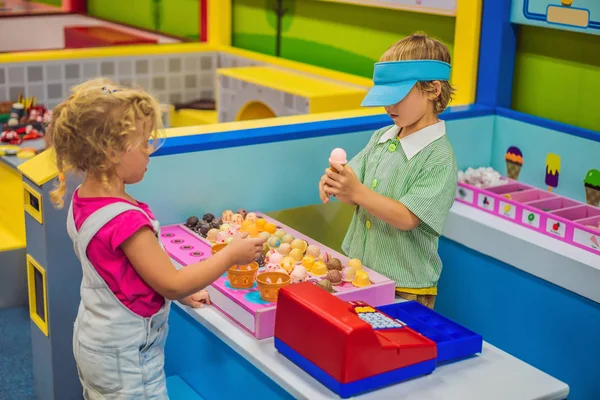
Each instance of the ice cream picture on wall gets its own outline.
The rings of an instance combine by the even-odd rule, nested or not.
[[[593,169],[588,171],[584,180],[584,184],[586,195],[586,202],[589,204],[597,207],[600,203],[600,171]]]
[[[552,192],[552,190],[558,186],[560,169],[560,156],[552,153],[548,153],[546,160],[546,169],[545,182],[548,187],[548,191]]]
[[[518,147],[510,146],[505,155],[506,166],[507,170],[507,174],[510,179],[517,180],[519,176],[521,169],[523,165],[523,157],[522,153]]]

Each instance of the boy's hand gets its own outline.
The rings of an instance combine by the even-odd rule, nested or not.
[[[186,297],[180,300],[181,303],[188,306],[192,308],[202,308],[205,304],[210,305],[210,300],[208,292],[205,290],[201,290],[201,291]]]
[[[332,166],[340,173],[335,172],[328,168],[325,172],[326,176],[324,184],[324,190],[326,194],[335,196],[339,200],[347,204],[356,205],[355,197],[360,189],[362,184],[350,166],[342,166],[333,162]]]
[[[327,174],[324,174],[321,178],[319,182],[319,194],[321,201],[325,204],[329,203],[331,201],[330,200],[329,196],[325,190],[325,182],[327,178]]]

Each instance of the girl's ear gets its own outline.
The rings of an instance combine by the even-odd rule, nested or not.
[[[434,100],[438,98],[440,96],[441,92],[441,82],[438,80],[434,80],[436,81],[432,81],[433,86],[434,84],[435,89],[434,91],[430,93],[430,100]]]

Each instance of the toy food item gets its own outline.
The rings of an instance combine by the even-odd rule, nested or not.
[[[306,250],[306,255],[312,256],[312,257],[316,259],[318,258],[320,254],[320,248],[314,245],[309,245]]]
[[[255,260],[259,266],[261,266],[265,265],[265,259],[264,255],[260,255],[259,257],[255,259]]]
[[[261,218],[257,218],[255,222],[256,225],[259,230],[263,231],[265,230],[265,226],[267,222],[265,219]],[[249,220],[250,220],[250,215],[254,215],[255,218],[257,216],[253,213],[249,213],[246,219]]]
[[[214,228],[211,228],[207,233],[207,237],[206,235],[207,240],[211,241],[212,242],[216,242],[218,233],[219,233],[219,230]]]
[[[303,254],[307,249],[308,245],[306,241],[301,239],[296,239],[291,242],[292,249],[299,249],[302,253]]]
[[[329,160],[330,165],[332,165],[334,162],[341,165],[341,166],[345,166],[347,163],[347,156],[346,151],[340,148],[336,148],[331,152]],[[330,166],[330,169],[335,172],[339,172],[333,166]]]
[[[348,262],[348,266],[354,268],[356,272],[363,270],[363,266],[362,263],[359,259],[353,258],[355,259],[350,259]]]
[[[264,230],[271,234],[275,234],[277,229],[275,225],[273,223],[269,223],[267,222],[264,226]]]
[[[276,251],[276,250],[271,249],[273,250],[269,250],[265,256],[265,262],[268,264],[275,264],[280,265],[280,263],[284,256]]]
[[[221,218],[223,222],[227,222],[228,223],[232,222],[233,214],[234,213],[230,210],[227,210],[223,211]]]
[[[480,188],[487,188],[501,185],[507,183],[506,179],[491,167],[482,167],[477,169],[469,168],[464,172],[459,170],[458,175],[458,182],[465,183]]]
[[[307,278],[308,275],[305,267],[301,265],[299,265],[295,267],[290,275],[292,284],[297,283],[304,282]]]
[[[289,234],[285,234],[282,238],[282,242],[285,243],[291,244],[295,240],[293,236]]]
[[[255,222],[257,221],[257,217],[256,213],[251,212],[246,214],[245,215],[245,219],[249,221]],[[264,228],[264,225],[263,226]]]
[[[232,216],[231,223],[234,225],[241,226],[242,222],[243,224],[244,219],[241,214],[235,214]]]
[[[332,284],[329,280],[323,279],[318,282],[318,286],[330,293],[333,293],[334,291]]]
[[[330,257],[328,253],[326,251],[325,253],[321,253],[318,257],[319,260],[326,264],[329,261]]]
[[[244,219],[245,219],[248,213],[245,209],[238,209],[237,214],[241,215],[243,220]]]
[[[347,267],[345,267],[342,271],[342,281],[350,283],[354,279],[356,274],[356,270],[353,267],[349,266]]]
[[[251,226],[255,226],[255,223],[249,220],[244,220],[241,224],[240,230],[244,232],[246,232],[249,227]]]
[[[546,160],[546,175],[545,182],[548,187],[548,189],[551,193],[552,188],[556,188],[558,185],[560,169],[560,158],[557,154],[548,153]]]
[[[222,243],[220,244],[216,244],[211,247],[211,252],[213,255],[217,253],[222,250],[222,249],[226,247],[227,244],[226,243]]]
[[[221,231],[217,233],[216,243],[225,243],[229,236],[227,231]]]
[[[327,274],[327,269],[325,263],[320,260],[319,260],[314,263],[310,273],[316,276],[323,276]]]
[[[192,216],[188,218],[185,225],[190,228],[194,228],[198,223],[199,221],[198,217],[194,216]]]
[[[296,260],[291,257],[283,257],[280,262],[280,266],[289,274],[293,271],[296,265]]]
[[[265,271],[268,272],[279,272],[287,274],[287,272],[281,268],[279,264],[268,264],[267,266],[266,264]]]
[[[281,239],[286,235],[285,231],[281,229],[277,229],[275,233],[274,232],[274,236],[276,236]]]
[[[365,287],[370,285],[371,283],[368,274],[364,271],[358,271],[355,276],[352,282],[353,286],[358,287]]]
[[[223,223],[220,227],[219,229],[222,231],[227,231],[232,226],[228,223]]]
[[[288,243],[282,243],[277,250],[280,253],[285,256],[287,256],[290,254],[291,248],[290,244]]]
[[[271,236],[268,241],[268,244],[271,249],[275,249],[279,247],[281,244],[281,239],[275,236]]]
[[[522,153],[519,148],[513,146],[508,149],[505,155],[505,157],[507,172],[508,177],[512,179],[517,180],[521,169],[523,164],[523,157]]]
[[[202,219],[205,221],[210,223],[211,222],[215,219],[214,215],[210,213],[205,213],[207,214],[204,214]]]
[[[201,225],[196,227],[197,232],[201,235],[201,236],[206,238],[208,233],[211,229],[209,224],[203,224]]]
[[[584,180],[584,184],[586,195],[586,202],[591,205],[598,206],[600,202],[600,171],[593,169],[588,171]]]
[[[248,235],[252,238],[256,238],[259,236],[259,232],[255,225],[251,225],[251,226],[247,228]]]
[[[330,258],[328,262],[326,262],[327,269],[330,270],[336,270],[341,271],[343,268],[342,264],[340,260],[336,258]]]
[[[221,219],[217,219],[215,218],[210,222],[210,226],[213,228],[219,229],[221,227],[222,223],[223,222],[219,220]]]
[[[312,256],[308,255],[302,258],[301,264],[309,271],[311,271],[315,262],[315,258]]]
[[[340,285],[342,282],[342,275],[340,271],[338,270],[329,270],[327,273],[326,279],[330,281],[334,286]]]
[[[289,256],[292,257],[296,262],[300,262],[303,258],[304,254],[303,253],[300,249],[294,248],[290,250]]]

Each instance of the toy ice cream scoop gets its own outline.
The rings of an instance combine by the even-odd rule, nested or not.
[[[245,220],[246,220],[250,221],[255,222],[257,221],[257,217],[256,213],[250,212],[245,215]],[[263,226],[264,228],[264,223]]]
[[[276,228],[275,224],[266,222],[264,226],[264,230],[271,234],[275,234],[276,232]]]
[[[552,189],[558,187],[560,168],[560,156],[555,154],[549,153],[546,159],[546,173],[545,182],[548,187],[548,189],[551,193]]]
[[[600,203],[600,171],[593,169],[588,171],[584,180],[584,184],[586,195],[586,202],[589,204],[597,207]]]
[[[336,258],[330,258],[328,262],[326,264],[328,270],[336,270],[341,271],[343,267],[342,268],[342,264],[340,260]]]
[[[286,243],[290,244],[295,240],[293,236],[289,234],[287,234],[283,236],[281,240],[283,242],[281,243]]]
[[[299,249],[302,253],[303,255],[306,250],[307,250],[308,244],[305,240],[299,239],[294,239],[291,243],[292,248],[295,249]]]
[[[273,236],[271,236],[268,241],[268,244],[271,249],[276,249],[281,245],[281,241],[279,237]]]
[[[296,265],[296,260],[295,260],[291,257],[283,257],[280,262],[280,266],[289,274],[291,274],[294,269]]]
[[[347,267],[345,267],[342,271],[342,280],[349,283],[352,282],[356,274],[356,270],[353,267],[349,266]]]
[[[331,281],[332,285],[336,286],[341,284],[342,282],[342,275],[340,271],[338,270],[329,270],[327,273],[327,280]]]
[[[325,264],[321,261],[316,261],[313,265],[313,266],[310,273],[316,276],[323,276],[327,274],[327,269]]]
[[[318,258],[320,254],[320,248],[314,245],[309,245],[306,250],[306,255],[311,256],[315,259],[317,259]]]
[[[234,214],[233,213],[231,210],[225,210],[222,214],[222,220],[225,224],[225,222],[230,223],[232,220]]]
[[[280,253],[285,256],[288,256],[291,250],[291,247],[289,243],[282,243],[277,250]]]
[[[350,259],[348,262],[348,266],[354,268],[355,271],[357,272],[363,270],[363,266],[361,261],[359,259],[353,258],[355,259]]]
[[[304,282],[307,278],[308,275],[305,267],[301,265],[297,265],[294,269],[290,275],[292,284],[297,283]]]
[[[508,149],[505,155],[505,157],[507,172],[508,177],[512,179],[517,180],[521,169],[523,164],[523,157],[522,153],[519,148],[513,146]]]
[[[370,285],[371,283],[368,274],[364,271],[360,271],[358,272],[357,272],[355,277],[352,282],[353,286],[358,287],[365,287]]]
[[[302,259],[304,255],[304,254],[300,249],[296,248],[292,248],[289,254],[289,256],[293,258],[296,262],[300,262]]]
[[[334,291],[332,284],[329,280],[323,279],[318,282],[318,286],[330,293],[333,293]]]
[[[229,236],[227,231],[221,231],[217,233],[216,243],[225,243]]]
[[[347,163],[347,156],[346,151],[340,148],[335,148],[331,153],[330,155],[329,162],[331,166],[331,170],[335,172],[339,172],[331,165],[334,163],[341,164],[339,165],[345,166]]]
[[[232,217],[231,222],[232,224],[237,226],[241,226],[244,220],[243,216],[240,214],[234,214]]]
[[[286,236],[286,232],[285,231],[281,229],[277,229],[275,233],[274,232],[274,236],[279,237],[277,238],[283,239],[284,236]]]
[[[206,237],[210,242],[216,242],[219,231],[218,229],[213,228],[209,230]]]
[[[319,260],[326,264],[329,261],[330,257],[328,253],[326,251],[325,253],[321,253],[318,257]]]
[[[301,262],[304,267],[309,271],[311,271],[315,262],[315,258],[313,256],[307,255],[308,256],[304,256]]]

